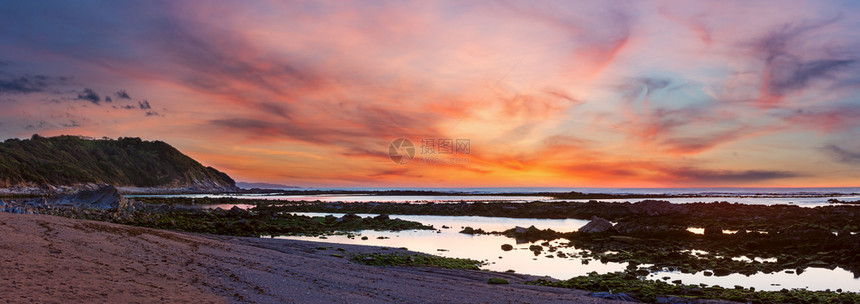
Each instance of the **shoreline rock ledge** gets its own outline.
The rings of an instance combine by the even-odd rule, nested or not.
[[[80,209],[92,209],[109,210],[114,209],[119,210],[126,209],[131,205],[127,199],[120,194],[116,187],[105,184],[93,189],[82,190],[75,193],[64,195],[56,195],[47,200],[48,206],[69,207]]]
[[[88,188],[69,194],[57,194],[48,198],[42,197],[29,199],[11,200],[0,200],[0,212],[4,212],[22,214],[38,214],[40,210],[73,209],[78,210],[93,209],[111,211],[133,211],[140,203],[124,198],[113,185],[103,184]]]
[[[595,216],[592,216],[591,221],[587,224],[579,229],[578,232],[583,233],[587,233],[591,234],[595,233],[614,232],[614,228],[612,223],[606,219]]]

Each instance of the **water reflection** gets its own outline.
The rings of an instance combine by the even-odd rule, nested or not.
[[[420,222],[426,225],[431,225],[438,229],[442,229],[442,226],[450,227],[455,233],[458,232],[467,226],[477,229],[482,229],[487,232],[496,231],[502,231],[513,228],[516,226],[528,227],[533,225],[540,229],[552,229],[556,231],[564,232],[575,231],[589,222],[589,220],[573,219],[546,219],[524,218],[489,217],[475,216],[447,216],[425,215],[390,215],[390,217],[404,220]],[[293,214],[311,216],[321,216],[332,215],[340,217],[346,214],[341,213],[324,213],[302,212]],[[355,215],[363,217],[375,216],[378,214],[362,214],[360,213]]]
[[[749,276],[741,274],[731,274],[727,276],[704,276],[702,272],[690,274],[662,271],[651,274],[648,279],[657,280],[667,276],[669,282],[676,280],[682,280],[683,284],[706,284],[712,286],[717,285],[727,288],[731,288],[736,285],[747,287],[753,286],[758,290],[775,291],[783,289],[789,289],[800,288],[812,290],[825,290],[829,289],[833,291],[840,289],[844,291],[860,292],[860,279],[856,279],[850,271],[838,267],[833,270],[822,268],[808,268],[800,274],[783,272],[766,274],[761,272]]]
[[[512,270],[519,273],[565,279],[594,272],[603,273],[622,271],[627,267],[626,263],[606,263],[582,257],[583,251],[571,246],[568,240],[561,239],[552,241],[537,255],[528,248],[536,243],[516,244],[515,239],[494,235],[471,235],[458,233],[465,226],[488,231],[502,231],[518,226],[527,227],[533,225],[540,229],[551,229],[564,232],[577,230],[586,224],[588,220],[564,219],[525,219],[490,217],[435,216],[419,215],[391,215],[392,218],[415,221],[434,226],[440,231],[412,230],[399,232],[379,231],[359,231],[359,235],[369,237],[366,241],[358,237],[350,238],[345,235],[329,236],[325,239],[310,237],[286,236],[277,238],[320,241],[347,244],[405,247],[410,250],[447,257],[468,258],[487,262],[483,269],[498,271]],[[809,268],[801,274],[777,273],[766,274],[760,273],[749,276],[740,274],[718,277],[714,276],[708,277],[702,272],[691,274],[667,271],[654,272],[649,278],[657,280],[668,276],[670,281],[681,279],[684,284],[698,284],[717,285],[728,288],[735,286],[754,287],[758,290],[779,290],[785,288],[806,288],[812,290],[841,289],[848,291],[860,292],[860,279],[856,279],[850,271],[839,268],[833,270],[818,268]],[[332,213],[296,213],[311,216],[324,216]],[[513,250],[507,251],[501,250],[504,244],[513,245]],[[704,255],[709,253],[699,250],[691,250],[693,254]],[[758,261],[762,262],[771,260],[753,257]],[[376,214],[358,214],[363,217],[372,216]],[[736,258],[750,260],[749,256]],[[339,217],[344,214],[332,214]]]
[[[391,215],[391,218],[420,222],[428,225],[432,225],[440,231],[413,230],[398,232],[376,231],[361,231],[361,236],[367,236],[369,240],[363,240],[359,237],[351,239],[346,236],[329,236],[325,241],[339,243],[373,245],[396,247],[405,247],[411,250],[448,257],[467,258],[488,262],[484,269],[496,271],[514,270],[519,273],[558,278],[567,278],[586,274],[593,271],[604,273],[624,270],[627,264],[615,263],[603,263],[591,260],[584,262],[579,257],[582,251],[570,246],[568,240],[554,240],[538,255],[528,249],[532,243],[516,244],[516,240],[504,236],[490,235],[471,235],[459,233],[466,226],[487,231],[503,231],[518,226],[527,227],[533,225],[540,229],[552,229],[558,231],[574,231],[587,224],[588,220],[568,219],[528,219],[493,217],[463,216]],[[331,213],[296,213],[301,215],[314,216],[324,216]],[[500,248],[504,244],[513,245],[513,250],[505,251]],[[305,237],[282,237],[290,239],[308,239]],[[375,216],[374,214],[357,214],[362,217]],[[563,252],[566,258],[558,257],[558,252]],[[551,246],[556,248],[553,252],[549,251]],[[332,214],[339,217],[344,214]],[[385,236],[389,239],[379,239]]]

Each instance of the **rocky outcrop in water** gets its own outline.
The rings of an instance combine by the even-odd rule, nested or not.
[[[74,193],[66,195],[57,195],[47,200],[47,205],[62,207],[71,207],[79,209],[98,209],[102,210],[121,209],[126,209],[130,207],[129,201],[122,196],[114,186],[110,185],[103,185],[95,189],[87,189]]]
[[[21,214],[35,214],[48,210],[64,209],[87,210],[118,211],[133,211],[140,203],[124,198],[113,185],[99,185],[86,188],[76,192],[68,194],[58,194],[48,198],[43,197],[26,199],[20,199],[0,200],[0,211]]]
[[[629,206],[629,210],[633,213],[651,216],[670,215],[680,215],[690,213],[685,205],[673,204],[667,201],[653,200],[643,200]]]
[[[660,234],[675,231],[684,231],[684,229],[677,227],[673,227],[665,225],[661,225],[657,223],[653,224],[646,224],[638,222],[620,222],[614,226],[615,231],[621,234],[629,235],[652,234]]]
[[[603,233],[607,232],[614,231],[613,224],[607,220],[593,215],[590,222],[584,226],[579,229],[578,232],[583,233]]]

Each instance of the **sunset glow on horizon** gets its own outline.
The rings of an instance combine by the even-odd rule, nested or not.
[[[0,4],[0,138],[64,135],[131,137],[164,141],[206,165],[217,168],[239,181],[322,187],[388,186],[393,187],[858,187],[860,181],[860,4],[848,1],[475,1],[298,1],[8,2]],[[389,146],[397,138],[407,138],[415,146],[416,158],[401,165],[391,160]],[[468,151],[445,153],[421,143],[468,139]]]

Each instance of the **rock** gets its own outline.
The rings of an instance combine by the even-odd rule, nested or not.
[[[826,268],[830,267],[830,264],[826,262],[819,260],[815,260],[810,262],[809,263],[808,261],[807,266],[812,267],[817,267]]]
[[[459,233],[475,235],[476,234],[488,234],[483,229],[479,228],[480,229],[475,229],[467,226],[462,230]]]
[[[539,252],[543,250],[543,247],[539,245],[531,245],[530,247],[529,245],[529,250],[535,252]]]
[[[390,218],[388,214],[381,214],[373,218],[376,220],[389,220]]]
[[[588,233],[590,234],[595,233],[599,233],[610,232],[614,231],[612,223],[605,219],[593,215],[590,222],[584,226],[579,229],[578,232],[583,233]]]
[[[792,233],[805,239],[826,239],[833,238],[834,236],[833,232],[827,229],[802,229],[804,230],[799,230],[792,232]]]
[[[731,274],[731,270],[730,270],[726,268],[715,268],[713,272],[715,276],[726,276],[730,274]]]
[[[663,225],[652,225],[642,224],[634,222],[620,222],[614,226],[614,230],[619,233],[624,234],[659,234],[678,231],[678,228],[671,227]]]
[[[246,211],[242,209],[237,206],[233,206],[228,212],[232,215],[237,216],[235,215],[239,215],[245,212]]]
[[[611,241],[615,241],[623,243],[632,244],[643,243],[645,240],[639,238],[627,236],[610,236]]]
[[[56,195],[46,201],[32,202],[36,204],[43,203],[47,205],[70,207],[85,209],[115,210],[128,208],[129,203],[118,191],[113,185],[102,185],[90,190],[82,190],[71,194],[63,195]]]
[[[336,221],[341,222],[349,222],[362,219],[361,218],[361,217],[353,213],[350,213],[343,216]]]
[[[682,214],[687,214],[689,211],[686,206],[674,204],[667,201],[653,200],[644,200],[631,205],[629,209],[632,213],[643,214],[653,216],[659,215]]]
[[[715,226],[709,226],[704,229],[704,235],[706,236],[723,235],[723,232],[721,227]]]
[[[528,229],[523,227],[517,226],[516,226],[514,230],[514,233],[517,234],[522,234],[526,233]]]
[[[505,251],[509,251],[513,250],[513,246],[509,244],[503,244],[501,247],[501,249]]]

